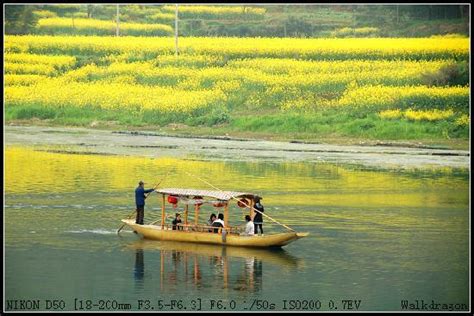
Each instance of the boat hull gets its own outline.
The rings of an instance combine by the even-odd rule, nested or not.
[[[134,220],[128,219],[123,219],[122,222],[129,226],[138,233],[143,235],[147,239],[167,241],[186,242],[209,244],[213,244],[244,247],[260,247],[264,248],[273,247],[282,247],[300,238],[307,236],[307,234],[292,232],[266,235],[262,236],[257,235],[251,236],[245,236],[230,234],[221,234],[204,232],[188,231],[161,229],[161,226],[151,225],[137,225]]]

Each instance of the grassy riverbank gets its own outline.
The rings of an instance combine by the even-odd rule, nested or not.
[[[184,124],[177,124],[173,123],[162,126],[144,123],[140,124],[128,124],[113,120],[100,120],[98,116],[92,116],[87,119],[75,120],[74,118],[66,119],[40,119],[36,118],[28,119],[11,119],[6,121],[6,125],[27,126],[72,127],[80,127],[104,130],[119,131],[135,133],[155,133],[159,135],[163,135],[183,137],[194,137],[214,139],[255,139],[262,140],[325,144],[348,145],[386,146],[405,147],[431,148],[465,150],[469,150],[469,138],[433,138],[431,134],[427,133],[415,139],[398,137],[389,138],[385,137],[369,137],[362,135],[356,135],[352,136],[342,135],[335,132],[322,133],[302,132],[289,132],[261,130],[253,130],[236,127],[229,124],[223,124],[216,126],[191,126]]]

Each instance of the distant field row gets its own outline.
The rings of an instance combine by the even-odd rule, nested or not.
[[[115,35],[117,25],[115,21],[109,20],[110,21],[103,20],[80,18],[70,19],[72,18],[47,18],[45,19],[39,19],[35,29],[37,34],[57,35],[61,34],[88,35]],[[172,26],[161,24],[146,24],[123,22],[119,24],[120,26],[120,35],[137,36],[163,36],[170,35],[174,32]]]
[[[123,21],[119,21],[119,24],[112,19],[104,20],[81,17],[77,18],[63,17],[58,17],[40,18],[33,30],[31,34],[40,35],[68,35],[76,36],[80,35],[99,36],[107,36],[115,35],[117,31],[117,26],[121,36],[166,36],[174,34],[174,29],[175,15],[170,13],[158,13],[151,16],[153,22],[149,23],[135,23]],[[371,27],[362,27],[356,28],[344,27],[330,32],[326,32],[329,37],[376,37],[379,33],[379,28]],[[192,31],[186,29],[186,33]],[[222,23],[226,23],[224,19]]]
[[[179,49],[181,53],[199,55],[223,56],[227,59],[267,57],[318,60],[373,59],[399,59],[420,60],[443,59],[468,60],[469,56],[469,39],[465,38],[359,38],[333,39],[255,38],[215,38],[188,37],[179,39]],[[173,37],[132,37],[68,36],[6,36],[5,48],[6,52],[43,54],[104,56],[122,54],[131,54],[135,60],[144,60],[157,57],[164,54],[173,54],[175,50],[175,42]]]
[[[259,18],[265,15],[266,9],[264,8],[234,5],[221,6],[203,5],[179,5],[179,16],[183,18],[241,18],[245,17],[250,18]],[[127,19],[131,17],[144,16],[150,16],[154,19],[174,20],[176,7],[175,5],[169,5],[157,6],[155,5],[142,7],[130,5],[120,6],[120,17]],[[41,10],[35,10],[33,13],[39,18],[57,18],[58,14],[49,7],[45,7]],[[73,18],[87,18],[87,12],[82,7],[76,6],[84,10],[72,13]],[[116,11],[116,5],[109,5],[106,11],[110,15],[114,15]],[[321,13],[328,13],[328,9],[321,9]],[[108,5],[106,5],[99,9],[102,9]]]
[[[272,58],[236,59],[225,62],[220,58],[212,58],[212,56],[161,56],[155,59],[145,61],[127,62],[128,56],[99,59],[97,63],[92,63],[84,66],[78,65],[78,61],[74,56],[62,55],[47,55],[6,53],[5,57],[5,74],[29,74],[53,76],[61,75],[65,78],[83,82],[90,81],[108,81],[120,76],[133,77],[134,83],[150,85],[175,85],[187,79],[193,79],[193,86],[211,86],[215,83],[222,80],[228,81],[233,80],[248,84],[279,85],[319,89],[324,86],[332,89],[346,85],[353,81],[364,84],[405,85],[424,84],[427,79],[425,74],[436,73],[442,69],[456,64],[455,60],[414,61],[398,60],[393,61],[377,60],[372,62],[365,60],[323,61],[302,61],[284,58],[280,59]]]
[[[108,35],[115,35],[117,26],[115,14],[109,16],[108,19],[100,19],[88,17],[87,12],[75,12],[69,17],[60,16],[46,7],[42,10],[37,10],[32,13],[39,19],[33,30],[33,34],[54,35],[95,35],[99,36]],[[122,7],[119,22],[120,35],[128,36],[166,36],[174,33],[175,5],[165,5],[163,6],[151,6],[146,9],[141,9],[131,6]],[[187,6],[179,5],[179,18],[184,19],[219,19],[260,20],[264,18],[266,9],[246,6]],[[140,23],[133,23],[134,20],[143,21]]]

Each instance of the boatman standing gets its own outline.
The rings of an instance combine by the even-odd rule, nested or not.
[[[263,206],[260,202],[262,198],[257,196],[254,199],[255,203],[254,208],[256,211],[253,219],[254,225],[254,234],[258,234],[258,228],[260,228],[260,231],[263,236],[263,217],[262,215],[264,211],[264,207]]]
[[[144,194],[154,191],[154,189],[150,189],[146,190],[144,188],[144,182],[139,180],[139,184],[135,191],[136,209],[137,213],[136,218],[136,224],[138,224],[143,225],[144,215],[145,200],[147,196]]]

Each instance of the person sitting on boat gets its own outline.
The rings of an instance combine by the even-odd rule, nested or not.
[[[244,216],[247,223],[246,222],[245,230],[242,234],[242,235],[249,236],[253,236],[254,234],[254,224],[249,215]]]
[[[211,226],[217,228],[214,228],[214,233],[218,233],[220,227],[224,228],[224,216],[221,212],[219,215],[218,213],[218,218],[215,220],[214,221]]]
[[[146,190],[144,188],[144,184],[146,184],[142,181],[139,181],[139,186],[135,189],[136,208],[137,213],[136,218],[136,224],[143,225],[144,215],[145,200],[147,197],[146,193],[149,193],[154,191],[154,189],[150,189]]]
[[[172,222],[172,230],[183,230],[183,227],[181,225],[182,221],[181,220],[181,215],[178,213],[176,213],[175,218]]]
[[[210,218],[207,223],[209,225],[207,226],[212,226],[213,223],[216,219],[217,218],[215,214],[213,212],[210,216]],[[214,230],[210,229],[209,228],[209,232],[211,232]]]
[[[253,219],[254,225],[254,234],[258,234],[258,228],[260,228],[260,231],[263,236],[263,217],[262,213],[264,212],[264,208],[262,204],[260,202],[261,198],[257,196],[254,200],[255,200],[255,203],[254,208],[256,211]]]

